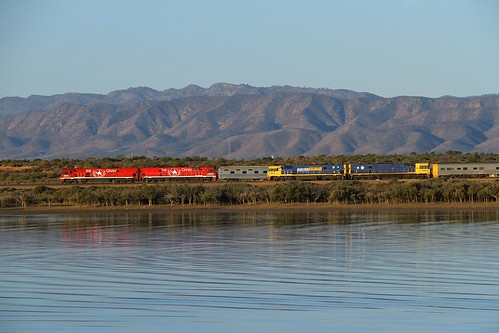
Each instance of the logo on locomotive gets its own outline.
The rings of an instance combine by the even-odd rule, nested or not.
[[[93,173],[93,177],[104,177],[106,173],[105,172],[105,171],[101,169],[96,169],[98,170],[94,170]]]
[[[112,173],[116,173],[119,171],[116,169],[91,169],[92,175],[94,177],[106,177],[107,174]],[[89,172],[90,170],[86,171]]]
[[[168,172],[169,175],[172,176],[178,176],[178,172],[177,169],[169,169]]]

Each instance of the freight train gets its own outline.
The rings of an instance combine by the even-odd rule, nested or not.
[[[326,180],[345,179],[349,180],[358,179],[407,178],[464,178],[487,177],[499,177],[499,163],[421,163],[405,164],[401,163],[395,164],[390,163],[376,164],[355,163],[351,164],[294,165],[248,166],[221,166],[218,170],[213,166],[190,167],[192,166],[174,167],[113,168],[66,168],[61,171],[60,180],[64,183],[75,182],[79,183],[88,182],[144,182],[167,181],[214,181],[221,180],[230,181],[253,180]]]

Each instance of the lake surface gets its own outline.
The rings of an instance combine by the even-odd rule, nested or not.
[[[0,215],[0,332],[322,332],[499,332],[499,211],[420,211],[397,213],[386,211],[344,212],[330,211],[174,212],[93,214]]]

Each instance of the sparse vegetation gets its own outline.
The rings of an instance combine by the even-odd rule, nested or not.
[[[60,168],[72,166],[85,167],[121,167],[175,165],[231,165],[244,164],[249,165],[290,164],[358,162],[370,163],[427,161],[432,162],[499,162],[499,154],[473,154],[450,151],[444,154],[429,153],[425,154],[395,155],[382,156],[377,155],[326,156],[265,159],[242,161],[220,159],[210,160],[201,157],[179,158],[158,157],[152,158],[142,157],[90,158],[82,160],[69,159],[43,160],[0,160],[0,181],[5,187],[0,190],[0,208],[62,205],[94,207],[171,205],[176,206],[201,205],[226,205],[299,203],[364,204],[423,203],[456,202],[460,203],[499,202],[499,181],[480,182],[469,180],[449,180],[435,179],[413,182],[402,182],[395,180],[387,182],[336,181],[317,183],[296,181],[276,183],[264,186],[253,183],[224,183],[218,186],[195,183],[165,183],[154,185],[138,184],[134,186],[74,186],[59,188],[49,187],[57,182]],[[29,189],[16,189],[5,184],[32,184],[36,187]]]
[[[75,186],[55,189],[47,186],[38,186],[31,190],[6,188],[0,190],[0,208],[15,207],[45,206],[47,207],[64,205],[85,207],[148,206],[163,205],[178,206],[201,205],[226,205],[298,203],[364,204],[392,204],[397,203],[412,204],[435,203],[483,203],[499,201],[499,182],[479,182],[463,180],[454,181],[428,180],[421,182],[405,182],[393,181],[381,184],[369,182],[356,182],[340,181],[321,184],[297,181],[262,186],[240,183],[227,183],[220,186],[214,186],[194,184],[184,184],[142,185],[130,187],[114,186],[95,186],[87,187]]]

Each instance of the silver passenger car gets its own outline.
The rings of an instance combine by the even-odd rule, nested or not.
[[[499,177],[499,163],[434,163],[433,166],[433,177],[462,177],[466,178],[473,177]]]
[[[268,166],[221,166],[218,170],[218,178],[221,180],[266,180],[267,178]]]

